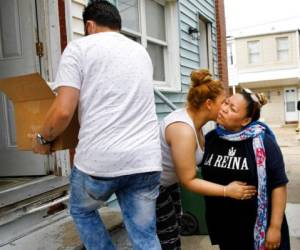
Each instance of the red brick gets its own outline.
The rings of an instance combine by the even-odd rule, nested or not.
[[[227,55],[226,34],[226,28],[225,17],[224,4],[224,0],[215,0],[216,16],[216,22],[217,38],[218,58],[218,64],[219,76],[221,80],[224,84],[227,89],[228,87],[228,81],[227,60]]]
[[[67,45],[67,35],[66,26],[65,9],[65,1],[63,0],[58,0],[58,9],[59,17],[60,33],[61,49],[62,53],[64,49]]]

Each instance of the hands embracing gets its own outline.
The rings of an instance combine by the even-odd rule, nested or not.
[[[247,185],[247,183],[238,181],[234,181],[225,186],[225,189],[224,196],[229,197],[235,199],[242,200],[251,199],[255,194],[256,196],[256,187],[251,185]]]

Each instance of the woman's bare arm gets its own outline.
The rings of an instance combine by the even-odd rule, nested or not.
[[[209,196],[224,196],[224,191],[226,196],[237,199],[246,198],[251,198],[256,192],[255,186],[249,186],[244,183],[240,182],[233,182],[226,186],[221,185],[200,179],[196,177],[196,166],[195,151],[197,147],[197,144],[194,131],[190,126],[186,124],[181,122],[177,122],[170,125],[166,128],[166,142],[170,145],[173,162],[175,166],[175,170],[178,178],[181,184],[191,191],[194,192]]]

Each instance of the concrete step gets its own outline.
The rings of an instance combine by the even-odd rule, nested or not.
[[[21,185],[15,188],[5,190],[0,193],[0,216],[14,210],[21,208],[25,206],[31,205],[37,202],[41,203],[41,200],[47,200],[47,196],[51,196],[51,194],[56,193],[60,193],[68,191],[68,177],[60,177],[54,176],[51,178],[47,177],[47,178],[41,181],[37,182],[30,182],[25,185]]]
[[[35,213],[42,217],[46,217],[58,211],[65,209],[66,205],[62,203],[68,199],[68,178],[64,177],[50,176],[46,176],[48,177],[42,178],[38,181],[34,181],[26,183],[26,184],[11,188],[0,192],[0,229],[7,224],[12,223],[17,220],[25,216],[30,217],[29,215]],[[34,214],[33,217],[37,217]]]
[[[71,250],[83,248],[80,246],[82,246],[75,228],[75,226],[67,210],[61,212],[43,220],[43,221],[27,230],[26,232],[0,246],[1,250],[63,250]],[[119,231],[116,229],[122,227],[122,218],[120,210],[115,208],[102,207],[99,210],[101,217],[109,231]],[[14,233],[12,228],[6,228],[11,231],[6,233],[8,234]]]

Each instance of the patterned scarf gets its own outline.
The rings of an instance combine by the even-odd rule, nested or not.
[[[264,124],[260,122],[253,122],[239,132],[230,132],[226,130],[219,125],[216,130],[219,137],[226,140],[231,141],[242,141],[253,137],[253,148],[255,155],[257,170],[258,178],[258,182],[257,215],[254,230],[254,242],[255,250],[265,250],[265,239],[267,227],[267,209],[268,205],[267,192],[266,160],[266,156],[263,141],[264,135],[265,133],[270,134],[273,139],[276,140],[270,129]]]

